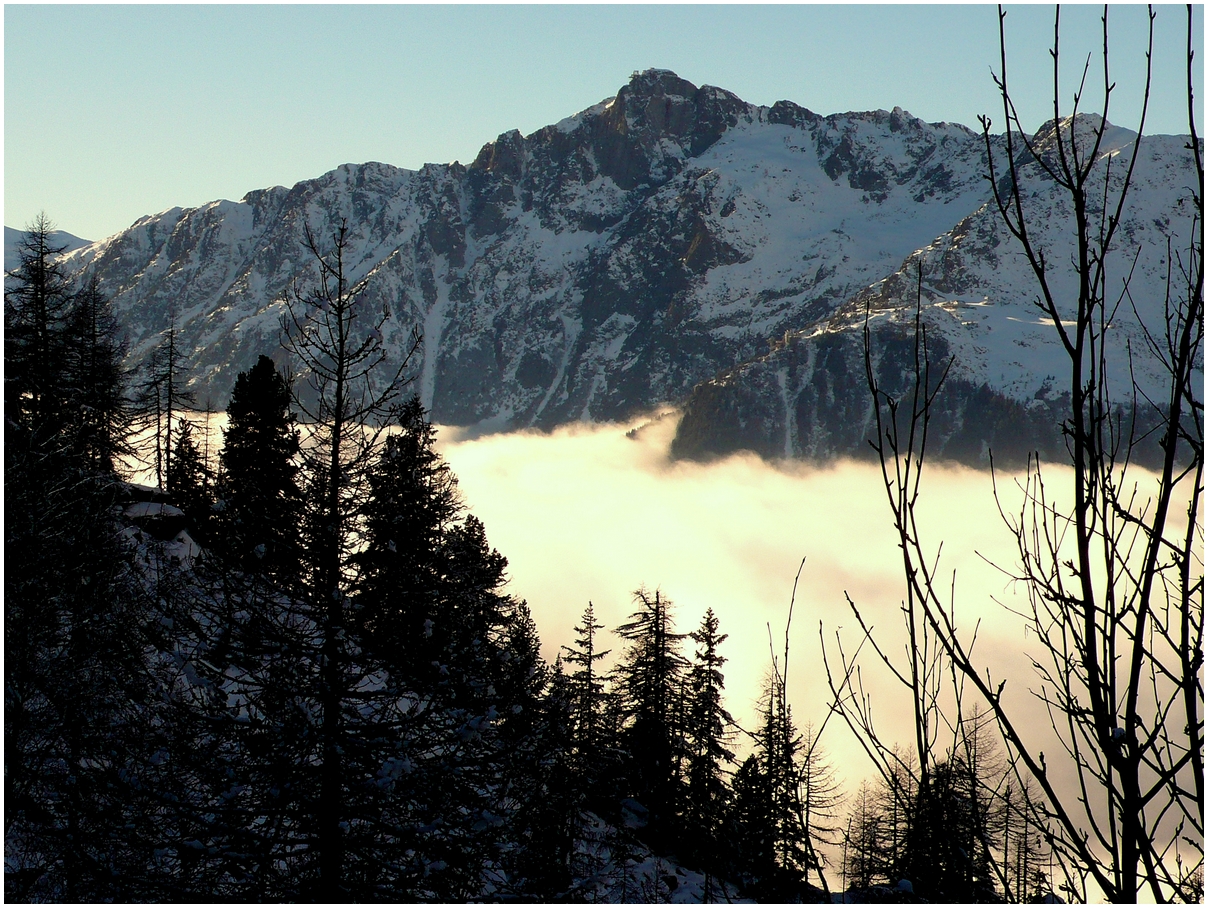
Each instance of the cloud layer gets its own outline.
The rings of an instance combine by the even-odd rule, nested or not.
[[[790,696],[798,726],[823,723],[829,701],[819,642],[820,621],[830,642],[840,630],[850,648],[859,630],[844,598],[850,595],[891,655],[903,653],[901,560],[879,468],[845,461],[824,468],[791,462],[774,466],[747,455],[705,465],[667,460],[676,415],[666,414],[631,430],[614,425],[568,427],[553,432],[464,437],[455,429],[441,429],[440,449],[458,475],[468,507],[485,522],[490,542],[509,558],[513,592],[529,601],[549,660],[573,638],[573,629],[589,599],[607,629],[622,623],[632,611],[632,591],[642,585],[660,589],[675,602],[678,630],[692,631],[711,606],[729,638],[723,646],[728,707],[743,727],[753,728],[758,695],[770,664],[769,633],[780,653],[795,573],[804,556],[791,633]],[[994,601],[1023,604],[996,564],[1009,567],[1015,563],[1014,543],[999,517],[988,472],[934,466],[928,470],[920,509],[925,531],[942,547],[941,576],[956,574],[959,617],[968,629],[981,620],[978,649],[997,677],[1012,676],[1020,694],[1026,693],[1023,624]],[[889,741],[912,741],[908,698],[866,659],[880,730]],[[872,770],[857,743],[836,718],[828,727],[822,742],[850,787]],[[610,637],[614,658],[622,644]]]

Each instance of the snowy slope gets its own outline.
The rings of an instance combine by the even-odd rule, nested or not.
[[[983,461],[990,442],[1024,456],[1036,446],[1056,454],[1061,443],[1055,430],[1070,383],[1070,365],[1051,320],[1036,305],[1040,287],[1019,243],[1011,236],[994,203],[989,200],[911,255],[892,274],[869,285],[825,318],[789,335],[772,351],[699,386],[690,399],[677,446],[681,454],[698,457],[747,447],[769,455],[823,457],[860,450],[872,430],[872,411],[865,391],[862,334],[867,312],[877,360],[887,385],[904,389],[912,353],[903,346],[913,324],[917,297],[936,360],[954,357],[950,380],[955,396],[936,439],[941,447],[953,441],[949,455],[964,461]],[[1169,250],[1185,259],[1193,227],[1190,161],[1184,137],[1146,136],[1140,142],[1140,154],[1107,273],[1107,299],[1120,302],[1106,334],[1108,373],[1117,377],[1113,399],[1129,406],[1134,378],[1141,394],[1162,401],[1164,376],[1159,360],[1150,352],[1145,333],[1162,338]],[[1073,263],[1077,255],[1070,202],[1033,163],[1020,174],[1031,241],[1051,265],[1050,285],[1066,323],[1073,315],[1078,292]],[[1135,148],[1136,134],[1113,126],[1106,133],[1093,179],[1110,181],[1110,198],[1116,199]]]
[[[148,216],[117,236],[71,253],[70,268],[99,277],[131,333],[133,358],[145,356],[172,319],[182,331],[198,392],[221,406],[237,372],[279,346],[282,295],[314,274],[301,245],[304,223],[323,237],[342,216],[350,220],[353,279],[365,278],[364,306],[390,313],[385,333],[401,354],[413,326],[423,334],[422,349],[409,366],[416,388],[438,422],[506,427],[621,418],[663,402],[685,402],[696,386],[745,363],[762,362],[772,341],[852,325],[842,305],[894,273],[919,249],[968,277],[961,290],[936,290],[947,303],[991,301],[983,328],[962,325],[949,338],[968,372],[1019,398],[1044,378],[1047,360],[1017,356],[1028,329],[1013,322],[1028,293],[997,233],[983,258],[967,237],[991,230],[982,138],[961,125],[924,123],[899,110],[821,116],[789,102],[758,108],[719,88],[695,86],[663,70],[635,74],[615,97],[526,137],[510,132],[484,147],[472,165],[429,165],[415,172],[379,164],[347,165],[308,182],[249,193],[244,199]],[[1144,185],[1129,241],[1149,246],[1160,240],[1160,218],[1190,174],[1173,138],[1144,160]],[[1113,150],[1126,149],[1132,135],[1115,129]]]
[[[4,231],[4,270],[8,272],[20,265],[20,245],[25,235],[25,231],[5,226]],[[53,247],[63,247],[67,253],[89,245],[92,241],[80,238],[62,230],[54,230],[48,235]]]

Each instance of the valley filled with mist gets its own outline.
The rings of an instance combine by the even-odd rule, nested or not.
[[[541,634],[544,656],[553,661],[590,599],[597,618],[610,630],[624,622],[633,610],[634,590],[659,588],[673,603],[677,630],[692,631],[711,607],[729,638],[724,645],[727,706],[743,728],[756,728],[757,702],[770,672],[772,651],[781,657],[796,572],[804,558],[792,619],[789,685],[795,720],[818,728],[826,720],[829,699],[818,634],[821,622],[830,643],[839,629],[854,643],[859,628],[844,598],[849,595],[891,650],[905,644],[900,610],[905,594],[900,553],[878,465],[843,460],[822,466],[795,461],[768,462],[748,453],[705,464],[670,459],[669,450],[679,414],[673,411],[629,424],[575,425],[554,430],[460,438],[457,428],[441,427],[439,448],[456,473],[467,505],[485,524],[492,541],[508,559],[511,591],[529,602]],[[995,505],[991,473],[958,466],[927,465],[922,510],[924,526],[933,545],[943,543],[942,574],[956,573],[961,618],[982,624],[980,650],[998,676],[1011,671],[1022,689],[1027,683],[1023,624],[998,604],[1018,608],[1025,604],[1000,568],[1013,569],[1019,555]],[[823,743],[853,788],[872,770],[839,718],[831,718]],[[908,744],[913,727],[900,692],[872,673],[886,739]],[[614,638],[603,644],[619,657],[624,643]],[[998,477],[1009,502],[1013,488],[1009,476]]]

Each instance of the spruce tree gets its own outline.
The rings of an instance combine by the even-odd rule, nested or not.
[[[954,902],[980,902],[997,900],[993,855],[1000,852],[1003,821],[1001,802],[990,794],[997,789],[1004,770],[997,763],[996,754],[984,727],[984,717],[963,717],[957,729],[957,744],[915,788],[910,817],[910,832],[901,851],[901,877],[911,880],[916,893],[926,898]]]
[[[753,753],[746,757],[735,774],[732,786],[733,795],[724,830],[725,856],[724,866],[746,892],[755,893],[761,891],[764,881],[774,878],[777,868],[772,826],[772,801],[768,776],[758,755]]]
[[[648,834],[656,844],[664,844],[666,836],[674,836],[682,803],[682,778],[678,771],[683,751],[682,726],[676,719],[687,660],[678,651],[684,635],[675,632],[671,611],[673,604],[657,590],[652,594],[643,588],[633,594],[639,609],[616,632],[630,644],[618,669],[627,718],[622,740],[629,757],[629,786],[632,794],[649,812]]]
[[[188,519],[191,536],[202,545],[208,541],[212,503],[210,471],[205,463],[194,439],[195,423],[182,418],[177,421],[176,433],[172,443],[173,454],[166,477],[166,490]]]
[[[409,398],[396,413],[397,431],[386,438],[382,452],[368,475],[370,496],[364,511],[366,546],[355,558],[361,579],[357,595],[357,622],[371,646],[391,661],[395,671],[423,689],[450,685],[448,661],[462,624],[470,621],[470,615],[450,613],[451,532],[463,509],[455,477],[434,449],[435,433],[416,397]],[[502,582],[503,565],[490,562],[488,553],[485,583],[498,587]]]
[[[719,838],[729,796],[727,765],[734,761],[734,754],[729,745],[734,733],[734,721],[723,704],[724,677],[720,669],[726,660],[717,651],[728,635],[718,633],[719,623],[711,608],[706,613],[699,628],[689,635],[697,646],[687,680],[689,706],[685,735],[688,758],[684,813],[685,839],[691,853],[706,869],[706,886],[712,884],[710,869],[716,867],[720,858]]]
[[[565,848],[565,840],[544,825],[565,822],[550,812],[561,797],[547,771],[560,763],[557,748],[545,738],[562,727],[542,697],[546,676],[535,628],[526,605],[503,592],[507,560],[489,546],[482,522],[464,512],[452,473],[434,449],[435,435],[417,399],[411,398],[397,411],[397,430],[387,437],[381,454],[367,474],[368,496],[359,516],[364,526],[364,547],[351,562],[357,576],[350,633],[412,697],[426,704],[425,743],[416,747],[409,781],[421,825],[442,821],[417,847],[440,863],[442,883],[436,891],[453,900],[478,896],[475,886],[495,841],[507,833],[545,853]],[[562,885],[555,867],[539,874],[532,863],[522,859],[511,867],[545,894]]]
[[[219,500],[220,549],[233,565],[244,571],[261,572],[288,586],[300,577],[299,526],[303,506],[297,478],[300,437],[292,410],[290,385],[268,357],[261,354],[254,367],[238,375],[227,408],[228,421],[219,458],[220,467],[216,493]]]
[[[595,665],[609,655],[611,650],[598,650],[596,635],[604,626],[595,619],[593,603],[589,601],[579,625],[573,629],[577,636],[573,646],[563,646],[566,662],[576,667],[567,679],[573,706],[575,749],[580,770],[585,776],[594,775],[598,767],[602,714],[605,687],[602,672]]]
[[[7,419],[19,422],[40,432],[52,434],[58,431],[64,397],[65,337],[64,328],[70,305],[70,290],[59,257],[66,247],[54,245],[51,236],[55,228],[45,214],[39,214],[27,228],[18,248],[19,264],[12,272],[5,274],[5,406]]]
[[[573,749],[573,692],[560,657],[555,660],[534,733],[520,747],[527,745],[532,754],[526,778],[512,778],[508,781],[517,785],[513,795],[515,804],[507,829],[508,836],[514,843],[514,851],[506,863],[512,883],[506,895],[534,901],[566,901],[577,869],[574,865],[575,844],[582,827],[583,788]]]
[[[807,828],[803,784],[805,755],[802,738],[796,729],[786,697],[783,678],[775,662],[765,690],[759,729],[753,735],[756,749],[740,769],[742,780],[735,778],[736,817],[731,825],[730,840],[741,860],[740,870],[748,888],[761,900],[791,901],[809,894],[808,874],[816,873],[821,884],[826,885],[818,852]]]

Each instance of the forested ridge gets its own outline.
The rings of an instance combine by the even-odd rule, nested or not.
[[[812,727],[798,728],[786,697],[787,650],[770,661],[757,727],[740,730],[724,705],[725,634],[711,609],[691,633],[677,628],[674,603],[660,590],[637,589],[631,617],[608,637],[589,602],[555,663],[545,662],[527,605],[507,591],[506,558],[490,546],[483,524],[467,511],[405,370],[382,376],[379,327],[341,270],[345,227],[307,240],[316,278],[291,297],[285,344],[304,376],[288,376],[266,355],[234,382],[221,446],[193,422],[172,327],[146,369],[127,374],[122,336],[96,284],[69,287],[43,219],[31,226],[5,296],[6,690],[5,897],[19,901],[266,900],[815,901],[845,890],[850,898],[975,901],[1003,899],[997,878],[1010,876],[1013,898],[1039,898],[1051,891],[1043,833],[1032,825],[977,715],[968,717],[925,791],[906,772],[846,797]],[[155,488],[128,482],[121,465],[135,462],[155,474]]]

